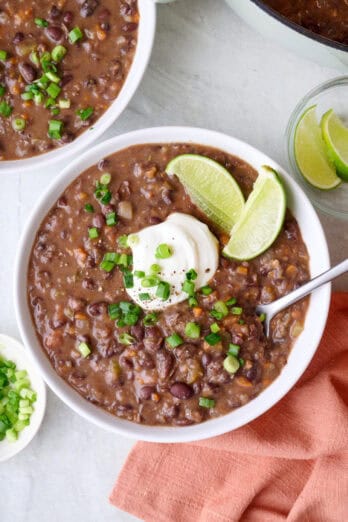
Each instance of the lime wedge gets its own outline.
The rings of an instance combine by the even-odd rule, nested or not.
[[[239,186],[230,173],[218,163],[206,157],[192,154],[184,154],[177,157],[170,161],[166,168],[166,172],[170,175],[176,175],[184,186],[186,191],[194,203],[215,223],[223,230],[230,233],[232,227],[239,218],[244,206],[244,198]]]
[[[316,116],[316,106],[312,106],[305,111],[297,125],[295,132],[295,156],[298,167],[305,179],[312,185],[323,190],[328,190],[334,188],[339,184],[341,180],[336,174],[336,169],[328,157],[325,144],[320,127],[318,124]]]
[[[245,205],[240,218],[231,230],[231,239],[222,252],[229,257],[238,260],[247,260],[252,259],[261,254],[270,247],[277,237],[282,227],[285,215],[286,207],[286,198],[285,191],[276,171],[267,166],[263,166],[255,183],[252,191]]]
[[[348,181],[348,128],[343,123],[339,117],[334,112],[332,108],[322,116],[321,124],[322,134],[327,147],[330,158],[332,159],[336,167],[339,176],[346,181]]]

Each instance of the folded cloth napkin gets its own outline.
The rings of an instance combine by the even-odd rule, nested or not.
[[[311,364],[299,382],[286,397],[260,418],[241,428],[228,434],[192,444],[164,444],[138,443],[131,453],[110,496],[110,500],[113,505],[149,522],[276,522],[286,520],[290,522],[348,522],[348,293],[337,293],[333,295],[328,323],[323,339]]]

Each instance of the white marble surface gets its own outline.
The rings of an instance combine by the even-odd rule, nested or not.
[[[128,108],[106,136],[112,136],[132,129],[163,124],[184,124],[217,129],[247,141],[284,164],[284,129],[292,108],[303,94],[317,84],[335,76],[336,72],[307,62],[251,32],[221,0],[181,0],[159,7],[157,35],[152,59],[142,84]],[[12,460],[0,465],[1,500],[0,507],[0,522],[75,522],[80,519],[86,522],[127,522],[135,519],[116,510],[108,504],[108,494],[133,442],[105,432],[80,418],[49,392],[47,413],[41,430],[29,447]],[[18,337],[18,331],[14,316],[12,293],[12,273],[17,243],[22,226],[41,192],[60,168],[58,164],[55,169],[24,174],[19,173],[1,177],[0,204],[1,246],[0,255],[0,331]],[[347,239],[347,227],[342,222],[321,216],[329,241],[333,262],[348,255]],[[348,290],[348,277],[335,283],[337,288]]]

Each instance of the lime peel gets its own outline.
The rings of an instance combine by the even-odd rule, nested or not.
[[[329,157],[333,162],[337,170],[337,174],[344,180],[348,181],[348,129],[334,112],[332,108],[323,115],[321,122],[321,129],[323,138],[327,147],[327,152]]]

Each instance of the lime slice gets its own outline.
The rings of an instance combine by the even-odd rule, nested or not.
[[[297,125],[295,132],[295,156],[298,167],[305,179],[312,185],[323,190],[328,190],[334,188],[339,184],[341,180],[336,174],[336,169],[328,157],[325,144],[320,127],[318,124],[316,116],[316,106],[312,106],[305,111]]]
[[[244,207],[241,217],[231,230],[231,239],[222,252],[229,257],[238,260],[247,260],[252,259],[261,254],[270,247],[277,237],[282,227],[285,215],[286,207],[286,198],[285,191],[277,173],[271,167],[263,166],[255,183],[252,191]]]
[[[348,182],[348,128],[343,123],[339,117],[334,113],[333,108],[323,115],[321,122],[322,135],[327,146],[328,152],[336,167],[338,175]]]
[[[215,223],[223,230],[230,233],[232,227],[239,218],[244,206],[244,198],[239,186],[230,173],[218,163],[206,157],[192,154],[184,154],[177,157],[170,161],[166,168],[166,172],[170,175],[176,175],[184,186],[186,191],[196,205]]]

